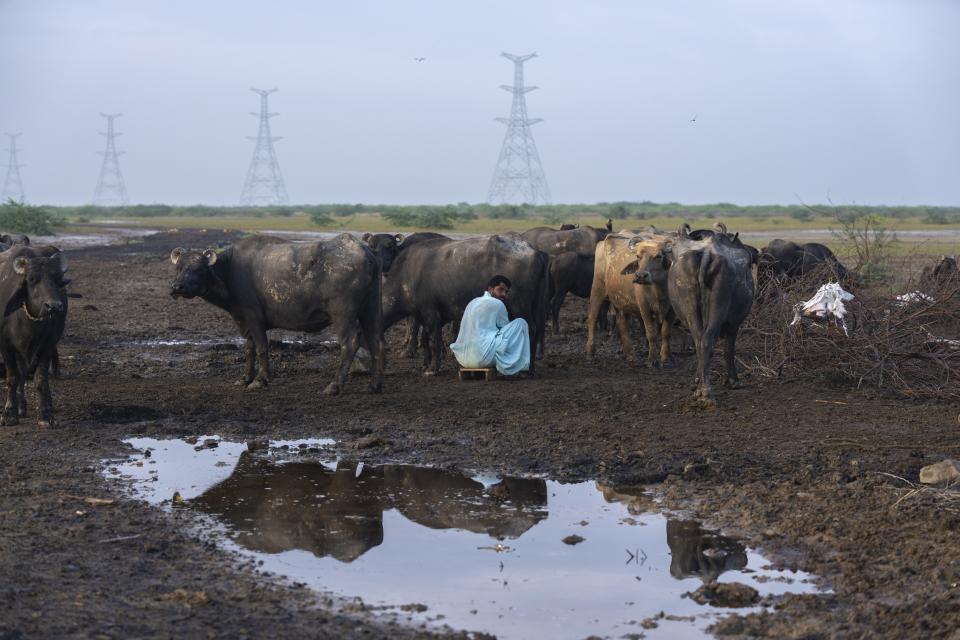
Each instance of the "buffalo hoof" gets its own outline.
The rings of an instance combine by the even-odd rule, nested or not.
[[[377,394],[382,392],[383,388],[383,387],[382,383],[379,383],[375,384],[370,384],[369,387],[369,392],[372,393]]]
[[[335,382],[331,382],[331,383],[327,385],[323,392],[324,395],[338,395],[340,392],[340,388],[339,384]]]
[[[262,379],[255,379],[245,387],[249,390],[254,390],[267,387],[267,381]]]
[[[37,420],[38,427],[43,428],[52,428],[56,426],[56,422],[54,418],[50,417],[51,418]]]
[[[739,389],[743,387],[742,381],[738,380],[730,380],[729,378],[726,382],[726,386],[731,389]]]
[[[26,407],[21,407],[18,411],[18,416],[21,417],[25,417],[29,414]]]
[[[425,370],[422,374],[423,376],[428,377],[432,377],[437,375],[439,371],[431,370]]]
[[[706,410],[717,410],[718,405],[715,399],[701,394],[698,394],[693,398],[692,403],[696,408]]]
[[[233,383],[235,387],[236,386],[241,386],[245,387],[250,384],[253,380],[253,378],[248,379],[246,378],[242,378],[237,380]]]

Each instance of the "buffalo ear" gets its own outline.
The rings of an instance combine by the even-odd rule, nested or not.
[[[67,259],[65,255],[61,252],[58,252],[51,257],[52,260],[56,260],[61,271],[61,273],[66,273],[69,267]]]
[[[629,275],[634,274],[638,271],[639,265],[639,260],[634,260],[627,264],[621,271],[621,275]]]
[[[186,252],[184,248],[178,247],[171,251],[170,258],[171,262],[176,265],[179,261],[183,254]]]
[[[366,232],[361,236],[362,241],[367,242],[371,239],[372,235],[370,232]]]
[[[404,238],[403,234],[398,233],[398,234],[395,235],[395,240],[397,243],[401,243],[402,242]]]
[[[14,272],[20,275],[25,274],[29,260],[24,256],[20,256],[14,259],[13,266]]]
[[[2,234],[0,234],[0,243],[8,244],[12,244],[12,239],[10,235],[6,233]]]
[[[204,257],[207,261],[208,266],[212,266],[216,264],[217,260],[217,254],[212,248],[207,250],[202,253]]]

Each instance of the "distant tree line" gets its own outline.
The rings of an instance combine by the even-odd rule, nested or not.
[[[825,205],[753,205],[745,206],[728,203],[686,205],[674,202],[661,203],[620,201],[588,204],[528,205],[500,205],[459,203],[446,205],[322,204],[249,207],[234,206],[220,207],[201,205],[180,206],[160,204],[113,207],[97,207],[90,205],[75,207],[39,207],[54,218],[88,220],[97,217],[263,217],[307,215],[319,226],[333,225],[337,219],[364,214],[378,214],[396,226],[431,229],[450,229],[461,223],[480,218],[495,219],[523,219],[555,225],[565,222],[575,222],[579,218],[611,218],[615,220],[640,220],[665,217],[683,219],[714,218],[719,219],[738,216],[760,219],[789,217],[799,221],[809,221],[818,217],[831,218],[855,217],[867,212],[890,219],[915,218],[930,224],[960,224],[960,207]]]

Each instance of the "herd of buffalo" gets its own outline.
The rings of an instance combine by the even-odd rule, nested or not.
[[[174,298],[200,298],[230,313],[245,340],[246,369],[239,383],[254,389],[269,383],[268,329],[313,332],[331,329],[339,344],[338,372],[323,392],[338,394],[361,346],[369,350],[372,391],[382,389],[385,364],[385,330],[407,318],[406,352],[411,356],[422,343],[426,376],[438,373],[444,354],[443,327],[459,321],[468,302],[482,293],[490,276],[501,274],[513,282],[506,302],[511,318],[525,318],[530,331],[531,369],[544,346],[548,317],[557,332],[559,309],[568,293],[589,299],[587,353],[593,353],[595,328],[613,310],[627,359],[635,359],[629,328],[630,317],[641,318],[649,345],[647,363],[654,366],[668,361],[670,328],[678,320],[691,334],[697,358],[696,399],[712,403],[709,369],[715,342],[726,338],[727,383],[737,384],[734,350],[738,329],[753,305],[758,277],[796,277],[826,263],[840,280],[852,278],[826,246],[775,240],[761,250],[748,246],[719,223],[712,229],[692,230],[687,224],[670,233],[654,229],[613,232],[610,222],[606,228],[564,225],[560,230],[544,227],[513,233],[454,239],[436,233],[340,235],[315,242],[296,242],[255,234],[220,251],[175,249],[169,256],[177,270],[169,291]],[[31,246],[27,236],[0,235],[0,296],[4,311],[0,333],[0,351],[6,371],[7,395],[0,424],[10,425],[26,414],[24,382],[32,374],[38,394],[38,425],[50,425],[54,419],[49,377],[58,371],[57,344],[63,333],[67,312],[67,260],[55,246]]]

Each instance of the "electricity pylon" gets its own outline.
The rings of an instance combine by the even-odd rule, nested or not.
[[[1,200],[5,201],[12,199],[19,202],[25,202],[25,197],[22,182],[19,170],[23,165],[18,163],[17,155],[16,138],[23,134],[19,133],[13,134],[8,133],[4,134],[9,138],[9,152],[6,175],[3,186]]]
[[[124,152],[117,152],[115,144],[115,137],[123,134],[114,131],[114,120],[123,114],[107,114],[101,113],[100,115],[107,119],[107,131],[100,134],[106,137],[106,147],[104,151],[97,153],[104,157],[99,176],[93,200],[94,206],[126,206],[128,202],[127,192],[120,169],[118,158]]]
[[[514,82],[513,86],[501,85],[502,89],[511,92],[513,96],[509,118],[496,118],[507,125],[507,130],[488,194],[487,202],[493,204],[551,204],[550,193],[531,130],[531,125],[543,120],[539,118],[528,118],[524,94],[539,88],[535,86],[523,86],[523,63],[536,56],[536,53],[521,56],[505,53],[500,54],[514,63]]]
[[[272,142],[282,139],[281,137],[271,137],[269,119],[278,114],[268,112],[268,95],[278,89],[264,90],[253,88],[251,90],[260,95],[261,104],[259,114],[252,112],[250,114],[259,117],[258,135],[247,139],[257,140],[254,153],[247,175],[240,200],[241,205],[253,206],[288,204],[288,197]]]

